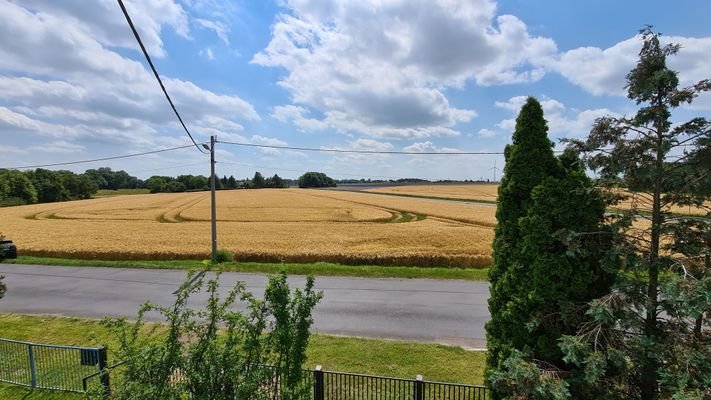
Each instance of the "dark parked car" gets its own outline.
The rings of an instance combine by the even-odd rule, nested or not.
[[[10,240],[0,240],[0,259],[5,258],[17,258],[17,248],[15,244]]]

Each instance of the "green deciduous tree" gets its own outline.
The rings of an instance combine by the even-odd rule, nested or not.
[[[3,198],[0,198],[0,200],[5,200],[16,199],[19,204],[25,203],[28,204],[36,203],[38,201],[37,192],[34,186],[29,178],[26,174],[19,171],[3,169],[0,172],[0,180],[6,183],[7,190]]]
[[[323,173],[319,172],[307,172],[298,178],[298,184],[300,188],[325,187],[336,187],[334,180]]]
[[[519,114],[512,144],[505,150],[506,164],[499,192],[496,234],[494,244],[494,265],[490,273],[491,285],[490,309],[492,318],[487,325],[487,376],[495,397],[505,397],[523,390],[520,367],[526,363],[545,365],[556,370],[569,369],[557,342],[562,335],[575,333],[583,318],[580,307],[592,299],[607,292],[612,276],[601,268],[598,257],[604,245],[597,236],[592,237],[580,233],[599,230],[603,221],[605,208],[602,196],[596,191],[573,154],[567,152],[559,160],[553,155],[552,144],[547,137],[547,127],[540,104],[530,97]],[[581,398],[590,397],[591,388],[587,387],[577,373],[572,373],[561,387]]]

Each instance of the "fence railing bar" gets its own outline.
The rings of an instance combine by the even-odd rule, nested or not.
[[[26,345],[31,345],[35,347],[42,347],[62,349],[75,350],[94,350],[97,348],[91,347],[74,346],[64,345],[44,344],[31,342],[14,340],[10,339],[0,338],[0,342],[5,342]]]

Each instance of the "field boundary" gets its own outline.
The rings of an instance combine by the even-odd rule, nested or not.
[[[235,252],[233,260],[239,262],[311,264],[320,262],[353,266],[367,265],[388,267],[390,266],[430,268],[434,267],[447,268],[478,269],[488,267],[493,261],[490,255],[458,255],[412,254],[365,254],[359,255],[299,253],[287,253]],[[38,257],[61,258],[70,258],[90,260],[121,261],[176,260],[204,260],[210,257],[210,252],[153,252],[149,253],[114,251],[101,252],[76,250],[51,250],[29,249],[23,251],[23,255]]]

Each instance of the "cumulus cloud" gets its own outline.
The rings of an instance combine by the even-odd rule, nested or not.
[[[417,153],[436,153],[445,152],[449,153],[454,152],[454,153],[461,152],[459,149],[446,147],[439,147],[429,141],[423,142],[416,142],[410,145],[403,148],[403,151]]]
[[[604,116],[618,116],[620,115],[606,108],[583,110],[569,109],[564,104],[557,100],[543,96],[539,101],[544,112],[544,116],[548,123],[549,133],[555,137],[560,137],[580,135],[588,132],[597,118]],[[501,121],[497,124],[498,128],[510,134],[515,128],[515,119],[524,103],[526,102],[527,96],[516,96],[504,101],[499,101],[495,102],[495,106],[512,112],[512,117]]]
[[[78,1],[55,2],[35,0],[16,2],[0,0],[0,36],[14,39],[0,41],[0,90],[3,94],[0,104],[0,130],[53,137],[63,141],[86,140],[128,144],[138,146],[174,142],[164,136],[166,131],[179,132],[175,118],[150,72],[139,62],[118,53],[112,47],[135,48],[135,40],[128,29],[117,5],[111,1],[84,2]],[[233,134],[242,129],[240,120],[259,120],[259,116],[251,104],[237,96],[217,93],[204,89],[189,81],[163,76],[163,81],[181,113],[202,140],[215,133]],[[167,25],[186,38],[189,34],[186,15],[181,6],[172,0],[152,0],[126,3],[137,25],[146,30],[144,39],[152,54],[161,54],[160,31]]]
[[[445,93],[447,87],[461,87],[470,80],[482,85],[516,83],[537,80],[543,75],[543,68],[534,66],[533,60],[550,55],[557,50],[551,39],[530,36],[523,22],[511,15],[495,16],[495,3],[490,0],[473,0],[468,2],[440,1],[406,1],[402,0],[374,1],[344,0],[324,2],[310,2],[294,0],[285,2],[286,11],[280,15],[272,28],[272,39],[264,50],[253,57],[252,62],[259,65],[284,68],[288,74],[278,83],[290,92],[294,103],[291,116],[281,113],[282,118],[291,118],[301,129],[321,129],[325,126],[344,132],[354,132],[375,137],[414,138],[459,135],[455,128],[458,123],[469,121],[477,115],[473,110],[459,109],[451,105]],[[310,108],[319,111],[325,117],[304,119]]]
[[[496,135],[496,132],[492,130],[484,128],[483,128],[478,131],[478,135],[481,137],[492,137]]]
[[[55,18],[68,22],[102,43],[111,46],[139,49],[132,32],[128,28],[124,18],[116,1],[108,0],[64,0],[60,1],[52,0],[10,0],[20,6],[37,15],[40,19]],[[161,35],[162,27],[167,26],[179,35],[185,38],[190,38],[190,32],[187,14],[181,5],[172,0],[125,0],[125,5],[146,47],[151,54],[157,57],[165,56]],[[8,11],[6,5],[0,5],[4,13]]]
[[[642,38],[639,34],[631,38],[619,42],[609,48],[603,49],[596,47],[582,47],[563,52],[552,57],[544,58],[539,61],[553,71],[558,72],[572,83],[579,86],[586,91],[595,95],[612,95],[623,96],[627,94],[624,88],[626,75],[636,64],[642,44]],[[708,67],[711,63],[711,37],[701,38],[695,38],[676,36],[661,36],[662,44],[675,43],[682,47],[678,54],[668,58],[667,62],[670,68],[678,71],[681,85],[689,85],[710,76]]]

